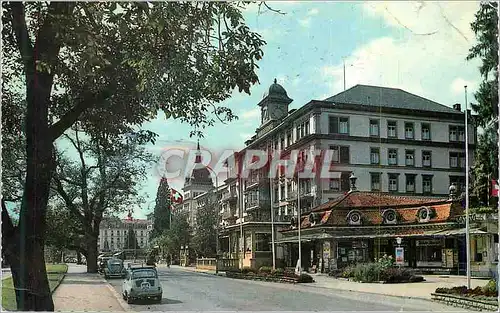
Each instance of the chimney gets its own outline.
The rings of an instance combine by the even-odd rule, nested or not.
[[[457,103],[453,105],[453,109],[457,110],[457,111],[461,112],[461,104],[459,103]]]
[[[348,192],[352,192],[357,190],[356,185],[356,183],[357,177],[353,175],[355,174],[352,172],[351,171],[351,176],[349,177],[350,183],[350,191]]]
[[[449,188],[449,198],[450,196],[449,200],[456,200],[457,198],[457,188],[458,190],[456,183],[452,183]]]

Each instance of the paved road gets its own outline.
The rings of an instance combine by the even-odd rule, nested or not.
[[[416,300],[340,291],[314,287],[310,284],[293,285],[276,283],[239,280],[183,270],[178,268],[163,268],[158,268],[163,290],[163,299],[161,304],[156,304],[145,302],[131,305],[132,311],[201,311],[240,310],[249,311],[253,310],[264,311],[431,311],[458,311],[458,309],[423,300]],[[122,279],[108,280],[120,295]]]

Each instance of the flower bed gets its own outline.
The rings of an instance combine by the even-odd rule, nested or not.
[[[412,271],[404,268],[398,268],[394,266],[394,261],[391,256],[385,256],[374,263],[362,263],[355,266],[348,267],[341,271],[338,270],[330,273],[330,276],[352,280],[358,282],[371,283],[375,282],[390,283],[400,283],[421,282],[425,279],[421,276],[414,275]]]
[[[473,289],[469,289],[465,286],[461,286],[449,288],[437,288],[435,292],[437,294],[445,294],[458,295],[466,297],[474,297],[474,298],[487,300],[494,299],[498,296],[498,292],[496,286],[496,280],[490,280],[485,286],[481,287],[477,287]]]
[[[259,270],[255,270],[250,268],[244,268],[240,271],[232,271],[226,272],[226,276],[230,278],[241,279],[248,279],[253,280],[274,282],[289,283],[311,283],[315,280],[308,274],[304,273],[299,276],[293,272],[289,272],[279,268],[273,271],[272,268],[263,266]]]

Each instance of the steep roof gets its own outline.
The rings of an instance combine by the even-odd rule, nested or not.
[[[415,110],[445,113],[452,113],[456,114],[460,112],[452,108],[428,99],[416,95],[400,89],[366,85],[361,85],[359,84],[338,94],[324,100],[324,101],[341,103],[362,105],[389,108],[394,108]]]

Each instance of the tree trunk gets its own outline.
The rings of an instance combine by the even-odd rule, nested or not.
[[[87,265],[87,273],[97,273],[98,269],[97,262],[98,251],[97,246],[97,234],[94,232],[91,232],[87,233],[85,238],[87,255],[86,257]]]
[[[82,262],[82,258],[81,253],[77,251],[77,264],[81,264]]]

